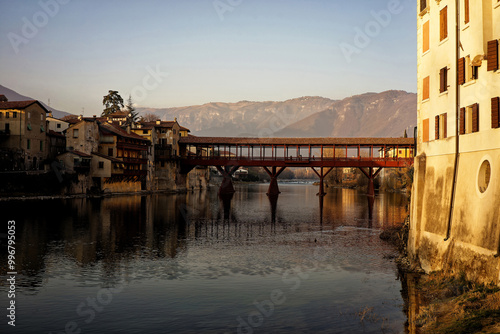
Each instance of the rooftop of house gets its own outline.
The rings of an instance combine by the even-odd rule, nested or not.
[[[46,113],[50,113],[50,111],[45,108],[40,102],[36,100],[18,101],[9,101],[5,98],[6,99],[0,99],[0,110],[16,109],[19,110],[25,109],[30,106],[34,104],[38,104]]]
[[[122,137],[148,142],[150,141],[146,139],[141,136],[138,135],[133,132],[130,132],[130,133],[123,129],[117,124],[104,122],[99,125],[101,131],[105,133],[112,134]]]

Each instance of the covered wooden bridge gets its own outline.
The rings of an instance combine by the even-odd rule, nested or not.
[[[318,176],[320,180],[320,195],[324,195],[323,181],[333,168],[341,167],[355,167],[360,169],[369,179],[368,195],[374,195],[373,180],[383,168],[395,168],[408,167],[413,164],[414,138],[262,138],[214,137],[204,137],[188,136],[180,139],[179,143],[180,149],[182,170],[186,172],[197,166],[215,166],[224,177],[219,193],[230,193],[235,191],[231,179],[234,172],[240,167],[250,167],[254,166],[263,167],[271,178],[268,194],[274,195],[279,193],[277,179],[281,172],[288,167],[310,167]]]

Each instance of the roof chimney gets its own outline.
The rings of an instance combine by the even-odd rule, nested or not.
[[[4,95],[0,95],[0,102],[8,102],[8,100],[6,96]]]
[[[177,118],[175,116],[174,121],[177,122]]]

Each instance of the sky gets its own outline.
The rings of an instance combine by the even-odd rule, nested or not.
[[[76,114],[93,115],[103,112],[102,100],[109,90],[117,90],[125,100],[130,96],[137,107],[165,108],[203,104],[208,102],[279,101],[305,96],[320,96],[337,99],[367,92],[380,92],[391,89],[416,92],[416,1],[404,0],[83,0],[0,0],[0,84],[27,96],[50,103],[51,107]]]

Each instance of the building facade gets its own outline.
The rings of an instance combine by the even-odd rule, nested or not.
[[[0,150],[7,152],[15,152],[16,160],[12,167],[15,170],[39,170],[44,168],[44,164],[48,153],[46,135],[47,130],[46,115],[49,111],[39,102],[35,100],[23,101],[8,101],[4,96],[0,102]]]
[[[424,270],[464,270],[470,277],[485,281],[499,282],[500,226],[500,126],[499,121],[500,75],[498,56],[498,48],[500,36],[500,0],[419,0],[417,4],[418,60],[418,140],[412,196],[411,223],[409,246],[410,253],[419,260]]]

